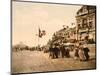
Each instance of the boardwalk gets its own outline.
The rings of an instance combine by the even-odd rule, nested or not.
[[[13,56],[12,59],[12,72],[15,73],[20,73],[33,72],[37,72],[52,71],[57,71],[61,70],[59,71],[66,70],[70,70],[85,69],[95,69],[96,65],[94,64],[96,63],[95,60],[95,53],[90,53],[90,57],[91,57],[89,61],[87,62],[80,62],[79,60],[75,60],[74,61],[73,56],[70,58],[63,58],[53,59],[49,58],[49,54],[47,53],[43,53],[43,51],[20,51],[18,52],[13,52],[12,55]]]

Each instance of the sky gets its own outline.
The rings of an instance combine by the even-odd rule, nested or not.
[[[47,44],[48,40],[52,38],[53,33],[63,28],[63,24],[64,25],[71,27],[72,22],[73,23],[76,23],[75,16],[76,16],[76,12],[82,7],[79,5],[69,5],[65,4],[67,5],[53,4],[40,3],[24,2],[19,2],[13,1],[12,4],[12,44],[14,45],[19,43],[22,42],[27,45],[30,46],[37,46],[39,43],[41,46]],[[38,34],[38,30],[39,28],[46,31],[46,35],[41,38],[37,38],[39,37],[35,34]]]

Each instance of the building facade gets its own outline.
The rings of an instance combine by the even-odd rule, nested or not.
[[[95,35],[96,23],[96,7],[94,6],[82,6],[77,12],[76,17],[76,21],[77,27],[76,25],[77,29],[77,40],[80,40],[89,39],[95,42],[95,38],[96,34]]]
[[[65,28],[58,31],[54,33],[53,37],[52,38],[52,43],[59,43],[60,44],[69,42],[73,42],[73,44],[76,40],[76,27],[72,28]]]

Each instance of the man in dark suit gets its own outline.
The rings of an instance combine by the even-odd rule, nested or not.
[[[49,57],[54,58],[54,51],[53,44],[52,47],[51,45],[49,49],[50,53]]]
[[[88,53],[90,51],[88,47],[84,46],[83,50],[84,52],[85,58],[86,56],[86,61],[88,61],[89,57],[90,57]]]
[[[55,57],[58,58],[59,51],[60,51],[58,47],[55,45],[55,47],[53,49]]]
[[[62,44],[60,48],[60,49],[62,57],[63,59],[65,55],[65,48]]]

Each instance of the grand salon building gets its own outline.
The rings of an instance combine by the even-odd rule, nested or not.
[[[76,25],[77,30],[76,28],[77,32],[77,40],[84,40],[88,35],[88,39],[92,39],[95,43],[95,39],[96,33],[95,35],[96,29],[96,7],[94,6],[83,6],[77,11],[76,18],[76,23],[77,27]]]

